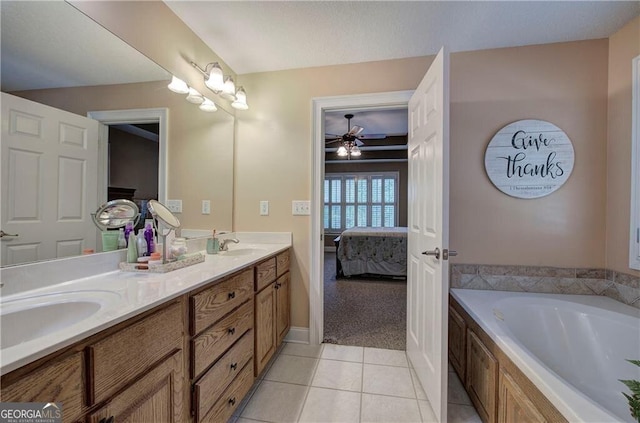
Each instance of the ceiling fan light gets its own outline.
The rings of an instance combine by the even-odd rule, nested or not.
[[[187,95],[186,100],[194,104],[201,104],[204,102],[204,98],[198,91],[191,87],[190,86],[188,93],[188,97]]]
[[[205,78],[205,84],[208,88],[217,93],[223,90],[224,82],[223,70],[216,61],[209,72],[208,77]]]
[[[347,150],[344,146],[340,146],[337,151],[337,155],[341,157],[344,157],[348,155],[348,151]]]
[[[205,97],[203,103],[198,107],[202,110],[208,112],[213,112],[217,111],[217,107],[213,101]]]
[[[356,157],[361,156],[361,151],[358,146],[354,146],[351,150],[351,156],[355,156]]]
[[[246,93],[243,87],[241,86],[240,86],[237,91],[235,96],[235,100],[231,105],[233,108],[241,110],[246,110],[248,109],[248,105],[246,99]]]
[[[186,94],[189,92],[189,88],[186,82],[185,82],[178,78],[174,76],[172,76],[172,78],[171,82],[167,87],[173,92],[181,94]]]
[[[232,77],[228,75],[224,81],[221,96],[224,98],[231,101],[235,101],[235,84]]]

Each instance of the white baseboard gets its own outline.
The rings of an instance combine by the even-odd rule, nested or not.
[[[309,344],[309,328],[303,327],[294,327],[292,326],[289,331],[285,338],[286,342],[306,344]]]

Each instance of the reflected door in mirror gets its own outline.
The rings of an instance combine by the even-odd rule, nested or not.
[[[2,204],[1,229],[18,237],[3,237],[0,243],[2,265],[22,263],[78,255],[86,248],[96,248],[96,229],[91,220],[90,214],[96,208],[98,131],[97,121],[7,94],[2,93],[2,133],[1,144],[2,166]]]

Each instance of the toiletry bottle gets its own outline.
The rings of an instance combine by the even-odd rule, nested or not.
[[[132,230],[129,235],[128,241],[127,254],[127,262],[130,263],[136,263],[137,261],[138,256],[136,244],[136,238]]]
[[[145,230],[141,229],[138,231],[138,235],[136,241],[136,245],[137,249],[138,257],[142,257],[146,255],[147,255],[147,245],[146,241],[144,237],[144,231]]]
[[[151,223],[147,223],[144,232],[144,236],[147,246],[147,255],[149,255],[154,252],[155,252],[154,235],[153,230]]]
[[[123,249],[127,247],[127,243],[125,237],[124,230],[123,228],[119,228],[118,241],[118,249]]]
[[[128,242],[130,238],[129,236],[132,231],[133,233],[133,223],[131,222],[127,222],[124,231],[124,236],[128,247]]]

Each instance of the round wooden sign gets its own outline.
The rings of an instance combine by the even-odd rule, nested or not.
[[[499,190],[513,197],[531,199],[545,196],[555,191],[565,183],[573,170],[574,162],[574,150],[570,139],[561,129],[549,122],[538,120],[520,120],[507,125],[497,132],[491,140],[485,152],[485,169],[491,181]]]

